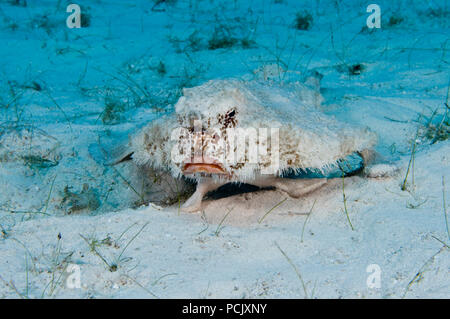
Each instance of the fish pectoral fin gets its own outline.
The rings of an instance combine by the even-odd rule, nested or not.
[[[201,210],[201,206],[203,197],[204,196],[196,192],[181,206],[181,210],[184,212],[193,213]]]
[[[274,186],[279,189],[287,193],[291,197],[298,198],[319,188],[327,183],[327,179],[323,178],[309,179],[296,179],[278,178]]]
[[[226,183],[218,183],[207,179],[198,182],[196,190],[192,196],[182,205],[181,210],[184,212],[188,212],[193,213],[201,210],[203,197],[209,192],[216,189],[225,184]]]

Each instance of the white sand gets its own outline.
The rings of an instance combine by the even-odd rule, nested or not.
[[[338,18],[325,13],[338,10],[331,4],[305,6],[315,17],[311,31],[297,31],[291,27],[296,12],[301,9],[295,1],[225,4],[222,10],[208,1],[200,2],[179,1],[165,12],[151,12],[151,2],[143,1],[136,5],[99,1],[107,10],[90,1],[78,1],[90,5],[91,27],[69,31],[65,26],[65,8],[56,9],[52,1],[29,1],[26,8],[4,4],[0,11],[5,27],[0,30],[2,38],[1,96],[2,106],[11,101],[10,88],[11,82],[21,97],[7,108],[0,107],[2,132],[11,132],[7,124],[28,125],[57,139],[60,143],[54,151],[58,165],[43,169],[30,167],[31,163],[16,158],[0,160],[0,298],[120,298],[257,298],[448,298],[450,289],[449,239],[444,216],[442,182],[445,176],[447,212],[450,201],[450,145],[447,140],[430,145],[430,140],[420,138],[414,162],[414,185],[410,171],[407,191],[400,190],[410,158],[412,140],[420,123],[424,123],[436,108],[442,115],[449,79],[448,18],[417,19],[417,10],[427,10],[427,5],[381,2],[386,21],[393,12],[401,12],[406,20],[399,25],[359,34],[367,16],[363,1],[353,1],[353,6],[340,5]],[[213,78],[230,77],[248,77],[253,69],[276,62],[276,54],[288,65],[288,76],[294,77],[308,69],[315,69],[323,74],[324,111],[342,120],[370,126],[381,137],[377,151],[401,169],[391,177],[375,179],[356,176],[345,179],[346,204],[353,231],[345,214],[341,179],[332,180],[323,188],[301,199],[293,199],[281,192],[267,190],[204,201],[204,215],[179,213],[176,205],[159,210],[155,205],[131,209],[139,199],[124,179],[140,192],[142,187],[131,164],[123,163],[114,168],[101,166],[89,155],[88,147],[101,136],[103,141],[118,141],[159,114],[144,106],[124,112],[118,125],[103,125],[100,117],[105,105],[105,90],[121,96],[129,95],[129,87],[109,76],[124,71],[161,100],[179,85],[186,74],[195,75],[190,84],[194,85]],[[219,50],[207,50],[207,40],[211,31],[206,23],[216,12],[226,12],[219,17],[224,24],[235,25],[233,17],[240,16],[247,29],[237,34],[254,31],[255,49],[245,49],[240,46]],[[81,193],[84,184],[88,184],[93,196],[101,201],[95,212],[83,211],[67,215],[68,207],[61,203],[66,185],[72,193]],[[167,37],[186,39],[195,29],[203,42],[202,50],[178,53]],[[362,63],[366,66],[360,76],[349,76],[336,70],[343,58],[347,64]],[[377,264],[381,271],[380,288],[369,288],[367,266]],[[81,288],[72,289],[67,283],[67,267],[74,268],[80,269]],[[50,33],[34,26],[33,18],[42,13],[48,13]],[[161,59],[167,66],[167,74],[162,76],[153,71]],[[43,86],[42,92],[25,87],[34,81]],[[97,241],[96,254],[82,237]],[[306,286],[306,294],[296,273],[289,260],[296,266]],[[33,156],[49,150],[34,147],[29,148]],[[34,143],[16,144],[19,153]],[[334,49],[330,39],[330,22],[333,27]],[[19,24],[17,30],[11,31],[12,22]]]

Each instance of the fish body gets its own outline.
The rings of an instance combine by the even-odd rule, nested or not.
[[[140,165],[150,166],[156,169],[167,170],[176,178],[184,176],[198,182],[207,176],[217,182],[239,182],[250,183],[260,176],[291,177],[305,175],[305,171],[326,178],[327,172],[339,169],[339,164],[349,158],[348,162],[358,162],[357,152],[373,148],[376,142],[376,134],[366,128],[362,128],[338,121],[320,110],[321,96],[319,91],[302,83],[291,83],[283,86],[254,81],[244,81],[236,79],[212,80],[200,86],[183,90],[183,95],[176,104],[174,113],[154,121],[142,129],[131,139],[129,148],[133,150],[133,160]],[[357,164],[352,170],[360,169],[361,163]]]
[[[132,135],[116,163],[131,159],[138,166],[154,172],[160,172],[184,183],[191,181],[196,182],[196,190],[181,208],[186,212],[201,211],[203,195],[228,183],[245,183],[261,187],[274,187],[295,198],[302,196],[324,185],[328,179],[351,175],[361,171],[367,172],[367,162],[377,141],[377,135],[369,129],[338,120],[322,111],[321,106],[322,99],[317,80],[279,84],[268,81],[231,79],[210,80],[197,87],[185,88],[175,107],[175,111],[152,121]]]

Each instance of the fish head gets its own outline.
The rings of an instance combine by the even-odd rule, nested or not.
[[[230,146],[228,142],[228,138],[227,134],[230,128],[235,127],[237,110],[232,108],[222,114],[216,114],[211,117],[203,117],[191,116],[184,129],[183,140],[179,139],[179,144],[183,150],[184,157],[181,158],[180,169],[182,174],[187,177],[195,177],[201,175],[219,175],[222,177],[229,177],[231,174],[231,168],[225,157]]]

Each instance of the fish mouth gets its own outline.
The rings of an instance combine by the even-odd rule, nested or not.
[[[183,169],[183,174],[208,173],[209,174],[227,174],[226,172],[221,165],[217,164],[205,163],[190,163],[185,165]]]
[[[182,172],[183,174],[187,175],[199,173],[214,174],[228,175],[223,165],[215,161],[209,160],[205,160],[203,157],[201,161],[197,160],[199,159],[193,161],[193,162],[186,163],[183,165]]]

